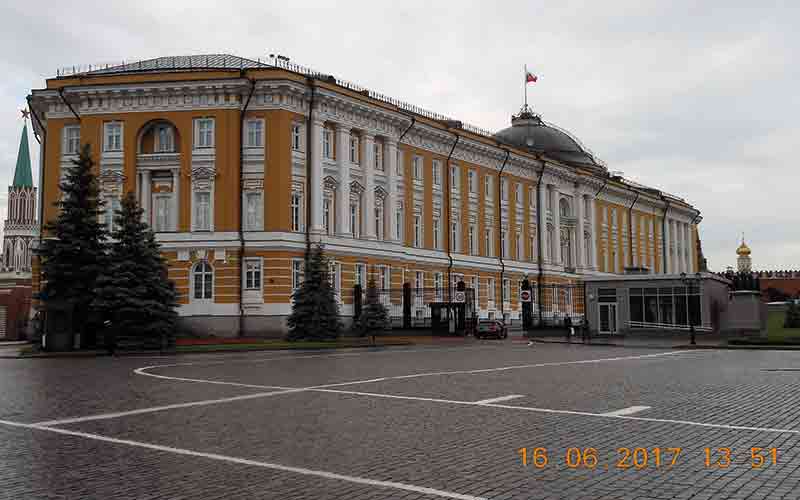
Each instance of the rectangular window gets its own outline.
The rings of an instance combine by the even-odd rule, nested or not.
[[[104,151],[110,152],[121,151],[122,149],[122,122],[110,122],[105,124],[105,132]]]
[[[436,272],[434,275],[434,282],[435,296],[437,301],[441,301],[443,298],[443,274],[440,272]]]
[[[329,198],[325,198],[323,204],[323,224],[326,234],[332,234],[332,200]]]
[[[162,153],[169,152],[174,152],[174,139],[172,127],[167,125],[161,125],[156,128],[156,132],[155,136],[156,140],[155,150]]]
[[[246,131],[247,131],[246,140],[247,147],[255,148],[263,146],[263,121],[259,119],[247,120]]]
[[[366,288],[367,284],[366,279],[366,265],[362,263],[356,263],[354,269],[354,284],[361,285],[362,289]]]
[[[354,238],[359,238],[361,226],[360,221],[360,209],[358,201],[351,201],[350,208],[350,225],[352,234]]]
[[[120,199],[114,197],[106,204],[105,223],[106,227],[109,232],[114,232],[117,228],[115,221],[116,216],[121,207]]]
[[[214,118],[203,118],[196,120],[196,136],[195,147],[200,148],[210,148],[214,147]]]
[[[390,266],[379,266],[379,280],[377,285],[380,289],[387,290],[391,288],[391,277]]]
[[[517,231],[516,234],[515,248],[516,254],[516,260],[521,261],[523,260],[523,248],[521,243],[522,241],[521,236],[522,236],[520,231]]]
[[[262,266],[260,258],[250,258],[245,260],[245,290],[260,290],[262,281],[261,274],[262,276]]]
[[[515,184],[515,202],[517,203],[521,203],[522,201],[522,186],[520,183],[516,183],[518,184]]]
[[[455,192],[459,192],[459,184],[458,166],[450,166],[450,189]]]
[[[423,180],[422,163],[422,157],[418,156],[414,156],[413,161],[413,178],[416,180]]]
[[[172,203],[172,199],[171,195],[156,195],[154,198],[154,213],[153,215],[154,231],[159,232],[168,231],[170,228],[170,207]]]
[[[484,178],[485,180],[484,184],[485,190],[485,198],[491,200],[493,197],[493,193],[492,186],[493,184],[492,177],[488,175]]]
[[[359,163],[359,140],[357,136],[351,135],[349,140],[350,154],[349,153],[351,163]]]
[[[422,271],[416,271],[415,274],[415,289],[420,290],[424,289],[424,272]]]
[[[203,231],[207,231],[211,229],[211,193],[207,191],[203,191],[199,192],[195,192],[195,230]]]
[[[291,198],[291,223],[292,231],[302,231],[302,197],[301,193],[297,192],[293,192]]]
[[[478,294],[479,288],[479,280],[477,276],[472,276],[470,279],[470,288],[472,289],[474,296],[473,294],[473,299],[477,305]]]
[[[530,236],[529,239],[529,260],[534,261],[536,258],[537,253],[535,236]]]
[[[78,154],[80,147],[80,126],[74,125],[65,127],[64,132],[65,141],[64,146],[64,153],[62,154],[71,155]]]
[[[434,160],[432,168],[433,182],[434,186],[441,186],[441,162],[438,160]]]
[[[528,190],[529,202],[529,207],[534,209],[535,205],[535,195],[534,188],[529,186]]]
[[[323,154],[324,158],[329,159],[333,159],[333,153],[332,132],[328,127],[324,127],[322,131],[323,147]]]
[[[477,191],[476,181],[476,177],[477,175],[475,171],[470,169],[468,172],[468,189],[470,194],[475,194]]]
[[[488,278],[487,281],[487,298],[489,302],[495,302],[496,292],[495,282],[494,278]]]
[[[422,223],[420,215],[414,215],[414,229],[413,242],[413,246],[418,248],[422,246]]]
[[[402,205],[397,207],[395,212],[396,224],[396,231],[395,238],[399,241],[403,241],[402,234],[403,236],[403,210]]]
[[[507,258],[508,253],[508,249],[507,232],[505,229],[501,229],[501,257],[503,258]]]
[[[262,208],[262,193],[260,192],[250,191],[245,193],[245,229],[251,231],[256,230],[260,230],[262,226]]]
[[[501,179],[501,200],[503,201],[507,201],[508,199],[508,183],[506,179]]]
[[[292,123],[292,149],[296,151],[300,151],[302,143],[301,140],[302,136],[301,131],[301,125],[297,123]]]
[[[474,256],[477,252],[476,245],[477,244],[476,237],[476,228],[474,224],[470,224],[468,230],[468,234],[469,254]]]
[[[450,233],[450,250],[453,252],[458,252],[460,248],[458,244],[458,222],[451,222]]]
[[[376,236],[379,241],[384,240],[384,211],[382,203],[375,205],[375,220]]]
[[[432,222],[433,242],[433,249],[440,249],[440,222],[439,218],[434,218]]]
[[[511,284],[510,279],[503,279],[503,301],[507,303],[508,302],[510,302],[511,298]]]
[[[375,141],[374,146],[374,162],[375,162],[374,166],[376,170],[380,171],[384,171],[383,147],[383,143]]]
[[[293,259],[292,262],[292,289],[294,290],[298,288],[302,283],[304,279],[303,272],[303,261],[299,259]]]
[[[484,233],[484,237],[485,253],[487,257],[493,257],[493,250],[491,230],[487,228]]]

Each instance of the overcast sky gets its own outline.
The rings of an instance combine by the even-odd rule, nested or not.
[[[255,58],[279,52],[302,64],[457,119],[493,130],[504,128],[522,103],[522,67],[526,63],[541,79],[529,87],[529,102],[543,118],[570,130],[614,170],[623,171],[627,177],[687,199],[702,212],[701,236],[705,254],[713,271],[735,264],[735,249],[743,231],[752,249],[755,269],[800,269],[800,229],[797,218],[800,181],[794,149],[800,142],[798,66],[793,57],[798,54],[800,7],[785,7],[793,2],[673,1],[536,2],[444,1],[364,2],[276,2],[243,0],[232,4],[192,0],[121,2],[43,1],[35,9],[18,0],[0,5],[0,44],[6,48],[0,66],[0,115],[0,186],[12,180],[22,124],[19,113],[31,88],[40,88],[59,67],[135,60],[170,55],[228,53]],[[30,135],[35,180],[38,174],[38,144]],[[5,218],[6,192],[0,193],[0,215]]]

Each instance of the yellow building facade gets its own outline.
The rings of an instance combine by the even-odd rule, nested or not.
[[[28,97],[40,146],[40,192],[43,221],[55,218],[60,178],[83,144],[90,144],[106,209],[106,224],[124,192],[135,192],[161,245],[180,296],[180,313],[187,328],[223,335],[283,332],[293,289],[302,277],[302,260],[306,237],[322,242],[332,263],[331,276],[340,296],[343,317],[352,316],[352,287],[373,277],[381,288],[444,289],[460,281],[475,290],[480,317],[520,317],[519,284],[525,276],[534,284],[581,283],[584,276],[622,273],[635,267],[640,272],[667,274],[696,272],[699,211],[682,199],[610,174],[577,140],[523,108],[508,130],[492,134],[307,69],[275,60],[266,63],[230,56],[163,57],[136,64],[58,75]]]

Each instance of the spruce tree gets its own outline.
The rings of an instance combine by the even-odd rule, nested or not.
[[[160,245],[156,242],[154,232],[142,219],[143,210],[139,207],[133,193],[129,192],[122,200],[120,210],[115,213],[115,230],[111,235],[113,239],[110,245],[109,263],[97,280],[93,307],[103,315],[103,319],[108,321],[109,347],[113,349],[116,336],[135,337],[145,344],[152,344],[158,341],[162,346],[173,337],[176,320],[177,297],[174,285],[168,278],[168,267],[160,252]]]
[[[355,333],[360,336],[373,336],[382,332],[387,328],[389,320],[388,312],[384,305],[380,302],[377,287],[374,279],[372,277],[367,284],[365,304],[354,326]]]
[[[335,291],[329,280],[329,272],[328,261],[323,252],[322,246],[318,244],[312,248],[307,249],[305,261],[304,280],[294,291],[292,295],[292,310],[288,318],[289,332],[287,336],[287,340],[330,340],[335,339],[340,335],[341,323],[339,316],[339,305],[335,296]]]
[[[54,204],[59,210],[56,219],[45,224],[43,241],[37,253],[41,260],[41,271],[42,285],[38,296],[47,310],[48,304],[66,306],[72,309],[72,333],[84,333],[81,337],[83,347],[93,345],[95,332],[98,325],[91,323],[90,307],[94,299],[95,280],[105,266],[106,243],[106,232],[99,220],[102,204],[99,199],[99,188],[92,161],[89,144],[83,146],[78,159],[74,160],[72,167],[66,170],[65,180],[59,184],[63,198]]]

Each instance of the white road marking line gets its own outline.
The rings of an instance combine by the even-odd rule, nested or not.
[[[97,420],[109,419],[176,409],[210,405],[224,403],[254,399],[280,394],[304,391],[306,389],[292,389],[288,388],[285,390],[257,393],[217,399],[174,404],[110,413],[92,415],[88,416],[62,419],[38,422],[27,425],[45,427],[69,424]]]
[[[523,397],[526,397],[523,395],[508,395],[504,396],[473,402],[477,405],[482,405],[502,402]]]
[[[605,413],[603,415],[612,416],[619,416],[630,415],[652,408],[649,406],[633,406]]]
[[[292,473],[319,477],[327,479],[344,481],[363,485],[387,488],[412,492],[459,500],[488,500],[483,497],[461,494],[433,488],[414,485],[391,481],[385,481],[347,475],[324,471],[253,460],[212,453],[201,452],[187,449],[177,448],[137,441],[116,438],[100,435],[30,424],[23,424],[15,422],[0,420],[0,424],[38,430],[110,443],[154,450],[163,452],[208,459],[242,465],[258,467]]]

